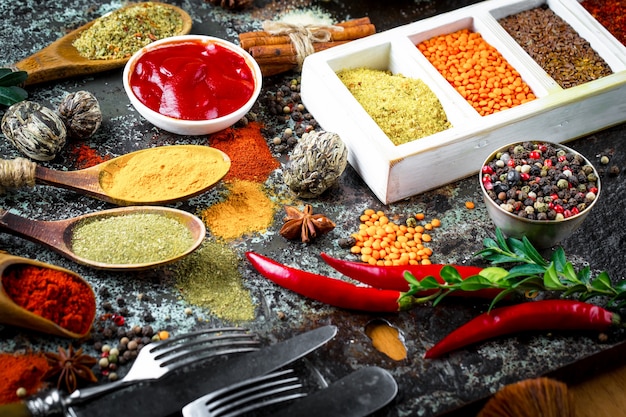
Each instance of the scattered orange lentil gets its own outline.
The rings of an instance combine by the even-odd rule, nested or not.
[[[536,98],[530,88],[522,79],[520,75],[495,48],[486,42],[479,33],[463,29],[453,33],[434,37],[418,44],[417,47],[431,63],[480,115],[484,116],[528,102]]]
[[[169,338],[169,332],[165,330],[161,330],[163,331],[159,331],[158,334],[159,340],[164,340]]]
[[[475,204],[471,201],[466,201],[465,203],[465,207],[470,210],[475,208]]]
[[[423,242],[429,242],[433,239],[430,234],[426,234],[424,230],[430,230],[441,225],[440,220],[434,219],[424,225],[407,226],[394,223],[383,212],[366,209],[359,218],[361,222],[358,232],[351,234],[356,243],[350,248],[351,253],[360,255],[362,261],[369,264],[382,266],[418,264],[430,264],[430,257],[433,253],[431,249],[424,246]],[[425,217],[422,213],[417,213],[414,218],[422,221]]]

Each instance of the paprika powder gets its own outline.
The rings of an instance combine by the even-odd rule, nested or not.
[[[77,169],[84,169],[93,166],[97,165],[111,158],[108,156],[102,156],[94,149],[84,143],[74,143],[69,145],[69,153],[71,157],[75,160],[74,164]]]
[[[89,286],[77,277],[64,271],[25,264],[14,264],[7,267],[2,276],[2,285],[9,298],[17,305],[33,313],[51,321],[63,328],[80,335],[87,333],[90,329],[95,316],[95,295]]]
[[[209,140],[211,146],[222,151],[228,155],[232,161],[230,170],[224,178],[224,181],[231,181],[236,179],[247,181],[262,182],[266,181],[270,173],[281,166],[273,156],[261,131],[261,123],[253,121],[242,127],[232,127],[216,133],[210,136]]]
[[[0,382],[0,404],[14,403],[20,400],[17,393],[18,389],[24,388],[26,395],[34,395],[39,389],[43,388],[43,379],[49,368],[48,362],[46,358],[43,354],[30,353],[22,354],[0,353]]]

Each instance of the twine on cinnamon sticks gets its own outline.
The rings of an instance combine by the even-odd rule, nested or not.
[[[264,22],[263,31],[247,32],[239,35],[240,46],[251,54],[259,65],[264,76],[269,76],[295,69],[300,70],[305,58],[310,54],[368,36],[375,33],[375,26],[370,22],[369,18],[365,17],[335,24],[330,26],[312,25],[299,25],[281,22]]]

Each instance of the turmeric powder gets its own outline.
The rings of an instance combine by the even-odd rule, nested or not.
[[[247,234],[265,231],[273,224],[276,206],[263,191],[263,185],[254,181],[236,180],[228,184],[228,193],[225,200],[202,211],[200,216],[213,235],[224,240],[232,240]]]
[[[145,203],[156,201],[167,201],[195,195],[219,181],[228,171],[230,167],[230,160],[220,151],[206,146],[192,145],[178,145],[174,146],[165,146],[134,152],[123,157],[113,159],[105,166],[100,175],[100,184],[107,195],[113,198],[128,202]]]

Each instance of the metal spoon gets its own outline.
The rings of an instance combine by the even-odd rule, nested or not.
[[[209,163],[213,161],[224,161],[222,172],[216,172],[214,178],[205,177],[205,182],[194,183],[195,188],[190,189],[182,194],[166,198],[157,194],[149,196],[142,200],[134,199],[130,196],[116,195],[109,195],[101,184],[101,179],[108,175],[110,171],[114,171],[115,166],[124,166],[128,161],[141,152],[153,152],[158,148],[150,148],[126,154],[91,167],[75,171],[57,171],[40,166],[30,160],[29,164],[35,164],[34,175],[36,183],[60,187],[91,196],[104,201],[119,205],[152,205],[167,204],[185,200],[205,192],[211,188],[225,176],[230,168],[230,158],[223,152],[215,148],[199,145],[173,145],[166,148],[169,150],[184,149],[197,155],[202,155],[203,162]],[[137,183],[136,185],[128,184],[132,187],[141,188],[141,184]],[[162,184],[165,190],[168,184]],[[138,182],[141,178],[135,178]]]
[[[206,228],[202,220],[196,216],[181,210],[171,208],[154,206],[139,206],[135,207],[123,207],[95,212],[64,220],[50,221],[33,220],[13,214],[4,209],[0,209],[0,230],[29,240],[43,245],[48,248],[77,263],[99,269],[125,271],[147,269],[167,264],[178,260],[192,252],[199,247],[206,235]],[[164,216],[175,220],[182,224],[191,232],[193,240],[188,249],[182,253],[169,258],[150,262],[131,264],[109,264],[88,259],[77,255],[72,249],[72,241],[74,229],[80,222],[86,219],[92,219],[128,215],[146,213]]]
[[[69,270],[60,267],[30,259],[11,255],[4,253],[0,253],[0,323],[30,329],[57,336],[75,338],[81,338],[87,334],[89,330],[84,334],[79,334],[70,331],[60,326],[56,323],[43,317],[33,313],[15,303],[7,294],[3,287],[2,278],[6,269],[12,265],[33,265],[41,268],[52,269],[74,276],[85,284],[90,289],[93,295],[93,288],[79,275]],[[94,315],[91,319],[95,318],[95,307],[94,310]],[[95,295],[90,299],[95,300]]]
[[[72,44],[77,37],[85,30],[94,24],[97,18],[62,37],[43,49],[15,64],[14,68],[28,72],[28,77],[25,84],[29,85],[76,76],[92,74],[123,67],[129,58],[111,59],[100,59],[96,60],[83,57]],[[192,25],[192,20],[188,13],[176,6],[164,3],[156,3],[162,6],[170,8],[179,13],[183,23],[182,31],[175,35],[184,35],[190,32]],[[144,3],[131,3],[126,7],[133,7]]]

